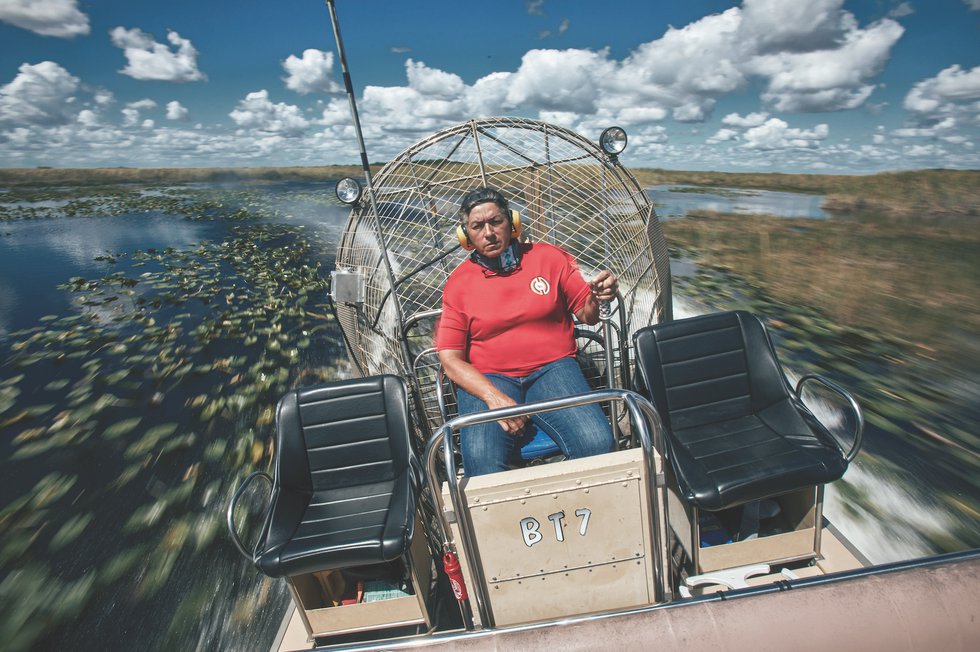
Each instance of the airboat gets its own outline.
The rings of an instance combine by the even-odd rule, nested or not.
[[[293,602],[272,649],[461,649],[596,648],[801,649],[978,649],[980,642],[976,595],[980,580],[978,550],[876,567],[822,514],[824,486],[842,477],[861,447],[863,420],[859,404],[845,389],[817,375],[789,383],[765,328],[765,317],[737,311],[674,319],[667,244],[650,198],[618,157],[629,140],[623,128],[610,127],[595,142],[564,127],[524,118],[479,118],[444,129],[405,149],[373,177],[367,163],[333,4],[328,0],[365,168],[364,183],[345,178],[336,192],[352,209],[337,252],[331,295],[355,373],[350,378],[292,390],[277,404],[274,476],[257,471],[244,480],[229,501],[226,522],[240,553],[262,573],[285,580]],[[456,415],[453,384],[443,375],[432,341],[445,279],[466,257],[455,234],[460,196],[479,185],[500,188],[520,215],[525,240],[558,245],[575,256],[585,277],[607,268],[619,275],[621,289],[596,326],[576,326],[577,358],[593,390],[585,394],[473,414]],[[618,451],[567,461],[543,432],[525,447],[513,470],[467,478],[458,453],[459,431],[469,425],[585,403],[601,404],[617,438]],[[235,508],[257,480],[271,487],[254,546],[242,543]]]

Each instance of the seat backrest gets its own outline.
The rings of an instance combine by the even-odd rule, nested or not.
[[[354,485],[388,481],[411,466],[410,429],[405,382],[393,374],[358,379],[337,381],[290,392],[280,400],[277,411],[278,451],[275,484],[287,491],[310,492]]]
[[[640,329],[634,336],[637,375],[643,382],[668,429],[674,431],[736,418],[757,412],[789,396],[791,390],[780,367],[769,336],[760,320],[747,311],[730,311],[665,322]]]

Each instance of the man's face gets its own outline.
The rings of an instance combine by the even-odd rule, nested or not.
[[[499,257],[511,242],[512,229],[510,222],[498,206],[490,201],[476,206],[471,210],[466,222],[466,230],[470,240],[477,252],[489,258]]]

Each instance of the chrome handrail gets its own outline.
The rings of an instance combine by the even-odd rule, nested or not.
[[[796,398],[802,402],[802,390],[805,383],[812,380],[821,384],[840,395],[848,402],[855,419],[855,432],[851,448],[845,455],[847,462],[853,461],[860,449],[863,439],[863,433],[865,424],[862,410],[855,398],[844,388],[818,374],[809,374],[800,378],[795,389]],[[843,455],[844,448],[834,435],[835,442]]]
[[[234,525],[233,516],[235,507],[240,497],[248,485],[257,477],[262,477],[270,484],[270,496],[271,496],[274,484],[272,479],[267,473],[260,471],[256,471],[245,478],[233,495],[230,499],[226,514],[226,522],[233,542],[240,554],[250,562],[255,563],[256,557],[254,550],[250,555],[239,537]]]
[[[663,476],[657,474],[653,452],[658,451],[663,455],[663,426],[655,407],[646,398],[630,390],[618,389],[607,389],[571,396],[461,415],[446,422],[429,439],[424,453],[429,491],[434,498],[441,495],[436,464],[438,452],[441,446],[452,508],[460,527],[460,540],[467,558],[472,561],[470,569],[476,584],[473,590],[483,627],[493,628],[494,624],[489,609],[489,598],[486,591],[486,581],[479,564],[475,563],[476,555],[472,525],[460,494],[454,455],[451,444],[453,430],[493,421],[606,401],[622,401],[633,418],[639,437],[647,470],[650,501],[650,521],[656,582],[655,601],[661,602],[670,591],[662,564],[660,552],[665,540],[657,516],[660,512],[660,500],[657,488],[663,485]],[[450,535],[451,529],[444,510],[437,515],[436,522],[440,531],[443,551],[455,550]],[[472,623],[466,623],[467,630],[472,628]]]

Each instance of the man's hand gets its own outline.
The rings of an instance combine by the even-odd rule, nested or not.
[[[618,290],[618,279],[608,270],[603,270],[589,283],[593,296],[599,301],[610,301],[615,297]]]
[[[513,436],[521,435],[530,422],[529,416],[520,416],[507,419],[499,420],[498,423],[504,431]],[[494,409],[510,407],[518,404],[515,401],[505,394],[498,392],[492,395],[484,397],[489,409]]]

